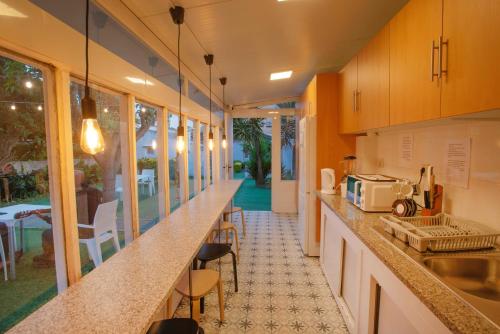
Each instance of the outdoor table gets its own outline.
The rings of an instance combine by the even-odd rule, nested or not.
[[[45,209],[49,209],[52,207],[48,205],[19,204],[15,205],[0,208],[0,223],[4,223],[7,227],[8,233],[9,253],[10,267],[10,275],[12,279],[16,279],[15,262],[15,253],[17,249],[15,245],[16,241],[15,232],[15,226],[17,222],[23,220],[14,218],[17,213],[24,211],[40,210]]]

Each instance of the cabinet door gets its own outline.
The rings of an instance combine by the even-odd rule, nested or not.
[[[321,262],[324,273],[331,290],[336,296],[340,296],[341,251],[342,253],[340,231],[334,216],[329,210],[324,208],[324,204],[322,204],[322,233],[321,256],[320,262]]]
[[[352,133],[359,130],[358,117],[355,107],[355,103],[357,88],[357,57],[354,57],[342,70],[339,74],[339,94],[340,130],[341,133]]]
[[[352,319],[357,319],[357,313],[358,299],[360,287],[360,269],[361,257],[360,248],[349,239],[342,239],[343,252],[342,253],[342,271],[341,292],[341,296],[348,308]]]
[[[442,89],[442,116],[448,116],[500,108],[500,43],[499,39],[500,23],[500,0],[444,0],[443,19],[443,39],[448,41],[448,45],[443,47],[443,67],[449,71],[444,77]]]
[[[358,85],[359,97],[358,95],[360,130],[366,130],[376,128],[384,127],[389,125],[389,27],[387,24],[370,42],[358,55]]]
[[[390,21],[390,125],[433,119],[440,117],[440,83],[437,78],[431,79],[431,52],[434,53],[435,65],[433,71],[437,72],[437,50],[432,49],[432,41],[437,44],[441,35],[442,13],[442,0],[412,0]]]

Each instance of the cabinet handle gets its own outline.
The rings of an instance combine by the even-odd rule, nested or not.
[[[360,107],[360,102],[359,98],[361,93],[359,90],[356,90],[356,111],[359,111]]]
[[[443,69],[443,47],[445,44],[448,49],[448,40],[444,41],[443,36],[440,36],[439,41],[438,58],[439,56],[438,63],[439,73],[438,78],[442,78],[443,73],[447,75],[448,74],[447,67],[447,63],[446,65],[446,69]],[[447,51],[446,53],[446,59],[447,57]]]
[[[439,73],[434,73],[435,61],[435,56],[434,58],[435,53],[435,50],[438,50],[439,53],[440,48],[439,44],[438,46],[435,45],[435,41],[433,39],[431,49],[431,81],[434,81],[434,78],[437,77],[439,78]]]
[[[356,90],[354,90],[353,93],[353,104],[352,106],[353,112],[356,112],[357,109],[356,104]]]

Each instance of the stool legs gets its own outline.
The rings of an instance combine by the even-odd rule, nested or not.
[[[219,302],[220,316],[220,320],[221,322],[224,321],[224,292],[222,279],[220,276],[218,284],[218,296]]]
[[[193,299],[192,313],[192,317],[198,324],[200,320],[200,299]]]

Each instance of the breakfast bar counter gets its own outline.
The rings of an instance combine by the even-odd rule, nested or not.
[[[11,329],[8,333],[145,333],[159,310],[164,306],[183,274],[191,263],[214,225],[241,185],[242,180],[226,180],[210,186],[175,211],[168,217],[135,240],[94,270]]]

